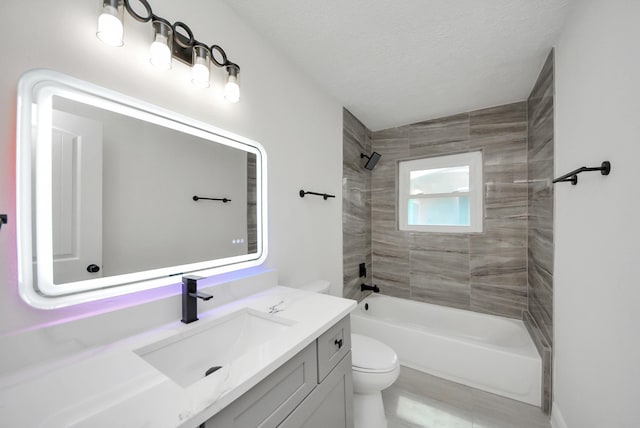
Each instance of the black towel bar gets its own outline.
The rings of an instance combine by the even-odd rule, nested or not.
[[[553,183],[564,182],[571,182],[572,185],[576,185],[578,183],[578,179],[577,175],[583,172],[596,171],[600,171],[602,175],[609,175],[611,169],[611,165],[609,161],[603,161],[600,167],[587,167],[583,166],[564,175],[553,180]]]
[[[202,200],[221,201],[224,203],[231,202],[231,199],[225,198],[212,198],[196,196],[192,196],[194,197],[192,199],[195,201]]]
[[[332,195],[324,193],[320,193],[308,191],[300,190],[299,192],[299,196],[302,198],[307,194],[322,196],[324,200],[327,200],[329,198],[335,198],[335,195]]]

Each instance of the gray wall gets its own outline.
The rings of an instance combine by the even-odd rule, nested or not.
[[[371,154],[371,132],[356,118],[344,108],[343,113],[343,238],[343,297],[357,299],[364,297],[359,288],[362,282],[371,283],[371,172],[362,167],[366,159],[360,159],[360,153]],[[359,278],[358,264],[366,262],[367,272],[367,278]]]
[[[372,149],[383,156],[372,175],[372,247],[373,281],[379,285],[384,294],[442,305],[519,318],[527,306],[527,194],[526,177],[527,137],[526,102],[519,102],[380,131],[372,133]],[[400,160],[465,152],[483,150],[485,216],[482,234],[441,234],[398,231],[396,213],[397,162]]]
[[[554,159],[554,51],[549,54],[528,101],[528,174],[530,182],[528,197],[529,208],[528,251],[528,309],[539,328],[550,345],[553,341],[553,258],[554,254],[553,237],[553,186],[550,181],[553,177]]]

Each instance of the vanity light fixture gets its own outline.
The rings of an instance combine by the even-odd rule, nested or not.
[[[210,87],[210,63],[227,70],[227,80],[224,91],[225,98],[230,102],[235,103],[239,101],[240,91],[238,79],[240,70],[238,65],[228,60],[225,52],[219,45],[207,45],[195,39],[191,30],[187,25],[179,21],[172,24],[167,20],[154,14],[148,0],[136,0],[145,8],[145,15],[141,15],[132,8],[131,4],[132,0],[102,0],[102,6],[98,21],[97,37],[106,44],[113,46],[120,46],[124,44],[123,34],[124,30],[123,17],[125,9],[136,20],[143,23],[151,22],[153,29],[153,38],[150,48],[150,62],[155,66],[161,69],[170,69],[174,58],[191,67],[191,76],[192,84],[199,88]]]

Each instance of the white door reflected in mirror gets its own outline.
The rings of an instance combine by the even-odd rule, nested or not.
[[[52,173],[53,269],[56,282],[65,283],[101,277],[102,272],[88,266],[95,265],[99,269],[102,265],[102,202],[103,196],[102,171],[103,155],[102,126],[99,122],[65,112],[54,110],[52,117]]]

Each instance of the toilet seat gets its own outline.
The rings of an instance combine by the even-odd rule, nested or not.
[[[352,367],[353,371],[368,373],[389,373],[399,368],[399,362],[397,356],[394,350],[385,344],[368,336],[352,333],[351,337],[352,347]]]

